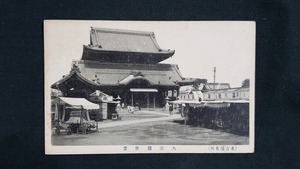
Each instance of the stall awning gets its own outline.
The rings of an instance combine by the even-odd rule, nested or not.
[[[169,101],[169,103],[176,104],[189,103],[201,103],[199,101],[193,100],[177,100],[173,101]]]
[[[81,106],[85,109],[99,109],[99,105],[97,104],[93,104],[95,103],[90,102],[84,98],[74,98],[64,97],[60,97],[53,100],[54,105],[55,104],[63,105],[67,104],[73,106]]]
[[[229,107],[230,105],[230,103],[222,102],[202,102],[198,103],[191,103],[190,106],[193,107],[207,107],[216,108]]]
[[[130,91],[133,92],[158,92],[158,90],[157,89],[149,88],[130,88]]]
[[[249,101],[245,100],[225,100],[223,101],[203,101],[199,103],[194,103],[189,105],[195,107],[214,107],[218,108],[223,107],[228,107],[231,105],[229,104],[242,103],[249,103]]]

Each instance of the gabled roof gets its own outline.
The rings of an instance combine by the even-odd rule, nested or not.
[[[95,60],[108,62],[129,63],[142,63],[146,64],[150,63],[158,63],[172,56],[176,52],[170,49],[166,50],[160,48],[156,40],[155,36],[153,32],[132,31],[126,30],[114,29],[98,28],[92,27],[90,33],[90,45],[84,45],[83,48],[82,60]]]
[[[177,86],[176,81],[180,81],[182,79],[175,69],[177,69],[177,65],[167,64],[139,64],[117,63],[119,64],[111,63],[105,63],[97,61],[83,60],[79,60],[81,61],[77,61],[79,70],[80,70],[82,76],[91,81],[96,80],[102,85],[112,85],[127,84],[134,79],[145,79],[152,85],[166,85]],[[129,76],[132,75],[140,74],[144,75],[142,77],[138,76]]]
[[[57,89],[60,87],[57,87],[69,79],[73,76],[77,76],[77,78],[81,80],[83,82],[89,85],[96,86],[100,86],[100,84],[96,82],[90,80],[84,77],[80,72],[80,71],[73,69],[75,70],[71,70],[69,74],[65,76],[61,79],[53,84],[51,86],[52,89]]]
[[[150,85],[154,85],[157,84],[157,83],[150,80],[144,77],[140,76],[129,75],[129,76],[119,82],[119,84],[121,84],[126,85],[135,80],[140,79],[147,81]]]
[[[51,88],[57,88],[57,85],[61,84],[73,76],[77,76],[76,78],[85,83],[96,87],[105,86],[109,86],[126,85],[130,84],[133,80],[140,79],[147,81],[150,85],[167,86],[178,86],[177,82],[183,79],[176,69],[179,67],[177,65],[169,64],[128,64],[124,63],[120,64],[110,63],[105,63],[97,61],[83,60],[73,62],[76,62],[76,66],[79,70],[74,70],[70,72],[70,74],[64,77],[60,80],[52,85]]]
[[[127,30],[115,29],[100,28],[92,27],[90,33],[90,45],[93,46],[101,47],[100,49],[104,50],[117,51],[139,52],[150,52],[148,53],[165,52],[169,50],[164,50],[160,48],[155,38],[154,32],[136,31]]]

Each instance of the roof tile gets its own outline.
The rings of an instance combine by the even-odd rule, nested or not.
[[[143,64],[125,64],[105,63],[97,61],[92,61],[82,60],[78,62],[78,67],[80,70],[82,75],[86,78],[92,81],[98,80],[101,85],[115,85],[119,83],[130,75],[135,74],[139,72],[143,75],[143,77],[154,83],[162,85],[176,85],[175,81],[179,81],[182,79],[180,75],[176,70],[176,65],[166,64],[157,64],[153,65]]]
[[[158,45],[153,32],[132,31],[126,30],[114,29],[96,28],[92,27],[91,30],[90,37],[91,35],[91,45],[100,47],[103,50],[119,51],[140,52],[148,52],[153,53],[162,51],[162,50]]]

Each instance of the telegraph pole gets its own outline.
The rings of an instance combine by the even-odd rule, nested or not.
[[[216,71],[216,67],[213,67],[214,77],[214,83],[213,88],[215,91],[215,79],[216,75],[215,77]]]

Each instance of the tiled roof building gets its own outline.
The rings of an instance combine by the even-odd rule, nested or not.
[[[119,95],[123,104],[128,105],[133,105],[138,104],[143,107],[164,106],[164,100],[167,96],[174,100],[177,96],[179,92],[179,88],[181,84],[191,84],[196,81],[205,83],[206,79],[183,78],[177,65],[171,64],[160,64],[160,62],[170,57],[174,54],[175,50],[164,50],[159,47],[155,39],[154,33],[150,32],[145,32],[118,30],[113,29],[91,28],[90,38],[91,40],[90,45],[84,47],[83,54],[81,60],[73,61],[71,70],[69,75],[65,76],[60,80],[52,85],[51,88],[62,90],[64,96],[75,97],[87,97],[96,90],[100,90],[107,94],[117,97]]]
[[[92,27],[90,33],[90,45],[84,46],[83,54],[82,59],[87,60],[94,60],[110,62],[119,63],[142,63],[155,64],[160,62],[172,56],[176,52],[173,50],[165,50],[160,48],[156,40],[153,32],[130,31],[126,30],[109,29],[97,28]],[[124,56],[124,51],[126,53]]]

